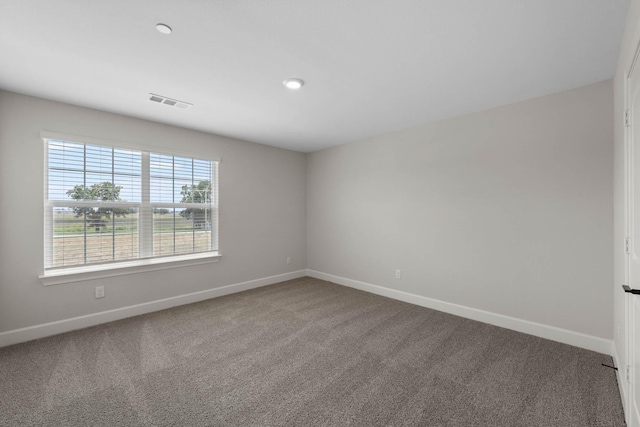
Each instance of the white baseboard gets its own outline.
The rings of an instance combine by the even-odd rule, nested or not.
[[[620,362],[624,362],[619,358],[617,351],[615,341],[613,341],[611,347],[611,354],[613,361],[613,365],[619,369],[616,372],[617,381],[622,402],[623,410],[626,415],[628,413],[627,402],[628,395],[627,394],[627,388],[628,384],[625,377],[625,366]]]
[[[298,271],[267,277],[207,290],[177,296],[115,309],[23,328],[0,333],[0,347],[6,346],[75,330],[151,312],[231,294],[305,276],[307,270]]]
[[[396,290],[359,281],[312,270],[307,270],[308,276],[324,280],[409,303],[429,308],[467,318],[528,334],[605,354],[611,355],[613,341],[602,338],[538,323],[477,309]]]
[[[617,362],[612,341],[572,331],[476,309],[371,284],[311,270],[300,270],[292,272],[253,280],[221,287],[105,311],[43,324],[36,325],[0,333],[0,347],[6,346],[71,331],[147,313],[265,286],[287,280],[308,276],[324,280],[402,301],[506,328],[613,356],[617,367]],[[620,377],[621,393],[627,393]]]

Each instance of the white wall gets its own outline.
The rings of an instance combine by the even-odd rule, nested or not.
[[[305,154],[294,152],[36,98],[0,91],[0,332],[7,331],[200,291],[304,269],[306,265],[305,250]],[[220,249],[223,256],[219,263],[200,265],[83,282],[45,286],[37,279],[43,270],[43,144],[39,134],[42,130],[71,134],[177,150],[220,159]],[[93,299],[95,285],[105,285],[105,299]],[[293,257],[290,266],[285,261],[287,256]]]
[[[612,339],[613,215],[613,93],[612,80],[589,86],[312,153],[307,162],[307,268],[332,275],[605,339]],[[396,267],[402,269],[402,280],[393,278]]]
[[[196,292],[307,268],[392,289],[606,339],[612,338],[613,325],[612,262],[612,168],[613,154],[612,81],[602,83],[305,155],[237,140],[11,93],[0,91],[0,333],[41,324]],[[45,130],[174,149],[223,159],[220,167],[221,216],[220,246],[223,257],[219,263],[44,287],[38,279],[43,267],[43,144],[39,133]],[[93,286],[105,284],[107,298],[93,299]],[[401,281],[392,277],[395,267],[404,271]],[[292,256],[292,264],[286,266],[285,257]]]
[[[612,292],[614,304],[614,346],[618,366],[624,367],[629,364],[626,348],[626,343],[627,332],[625,322],[625,306],[628,296],[622,291],[621,286],[626,283],[624,242],[625,236],[625,206],[624,195],[625,189],[624,140],[625,136],[623,123],[625,106],[625,84],[626,76],[632,62],[640,36],[640,0],[632,0],[629,8],[614,81],[614,201],[615,218],[613,251],[614,261],[614,279]],[[622,388],[624,403],[626,394],[627,382],[619,378],[619,383]]]

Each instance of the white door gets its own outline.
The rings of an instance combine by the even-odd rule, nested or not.
[[[628,80],[628,115],[625,120],[627,121],[627,135],[628,203],[628,219],[627,223],[629,240],[628,259],[628,282],[631,289],[640,291],[640,63],[636,63],[630,73]],[[627,411],[629,427],[640,427],[640,295],[628,294],[627,328],[628,334],[629,364],[632,368],[630,373],[629,396]],[[623,380],[627,373],[623,371],[620,376]]]

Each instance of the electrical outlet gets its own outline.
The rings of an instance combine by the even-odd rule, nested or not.
[[[400,269],[396,269],[395,272],[395,278],[397,279],[401,279],[402,275],[401,271]]]
[[[105,297],[105,293],[104,286],[96,286],[95,289],[95,298],[101,298]]]
[[[286,263],[289,264],[291,263],[291,257],[287,257],[286,259]]]

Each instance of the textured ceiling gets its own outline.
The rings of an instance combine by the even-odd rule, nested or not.
[[[0,88],[12,91],[306,152],[613,78],[629,0],[363,0],[170,0],[0,0]],[[190,110],[179,110],[147,101],[150,92],[195,104]],[[283,88],[282,79],[295,76],[307,81],[303,89],[295,93]],[[161,21],[175,29],[172,35],[161,35],[154,26]]]

